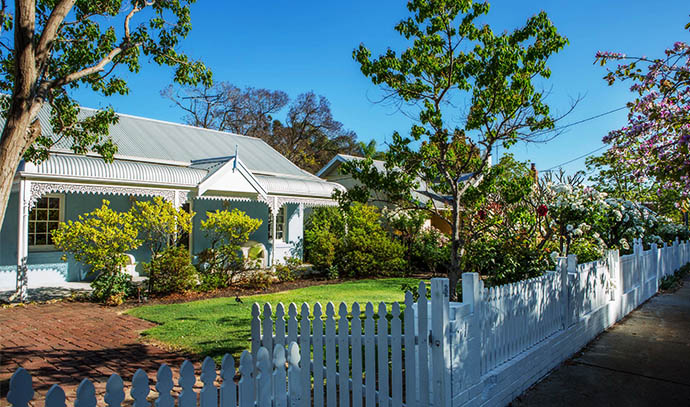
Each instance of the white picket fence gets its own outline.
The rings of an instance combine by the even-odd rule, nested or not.
[[[182,363],[178,380],[179,393],[172,391],[174,384],[171,369],[164,364],[158,371],[155,387],[157,392],[156,407],[200,407],[365,406],[498,406],[505,405],[600,333],[657,292],[660,280],[690,261],[690,243],[676,241],[671,245],[644,251],[640,242],[635,243],[634,254],[623,256],[612,250],[604,260],[579,265],[575,256],[559,259],[557,269],[539,277],[498,287],[485,288],[476,273],[464,273],[462,281],[463,303],[448,302],[448,279],[431,279],[431,300],[426,300],[427,285],[419,285],[420,299],[413,303],[411,292],[406,293],[404,304],[338,304],[327,303],[325,309],[319,304],[288,305],[286,313],[283,304],[252,307],[251,350],[242,353],[238,371],[232,356],[223,357],[219,379],[213,359],[205,358],[200,377],[203,386],[197,395],[195,391],[196,376],[191,362]],[[30,374],[21,368],[12,376],[7,400],[15,407],[26,407],[34,395]],[[140,370],[133,376],[130,393],[136,407],[149,407],[150,382],[145,372]],[[104,401],[110,407],[120,406],[125,398],[123,379],[114,374],[107,383]],[[75,407],[92,407],[98,403],[92,383],[85,379],[77,390]],[[57,386],[52,386],[45,399],[46,407],[65,407],[65,393]]]

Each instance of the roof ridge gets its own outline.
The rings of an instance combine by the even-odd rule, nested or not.
[[[146,117],[123,113],[115,111],[115,115],[131,118],[143,120],[162,124],[166,124],[181,127],[196,129],[209,132],[216,133],[223,135],[229,135],[247,138],[255,140],[264,141],[257,137],[250,136],[236,133],[228,131],[224,131],[185,124],[171,121],[150,118]],[[98,111],[103,110],[82,106],[79,108],[93,111]]]

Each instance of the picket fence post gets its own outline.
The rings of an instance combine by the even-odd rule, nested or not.
[[[445,278],[431,278],[432,328],[432,340],[433,386],[434,406],[450,406],[450,343],[449,336],[450,332],[449,325],[449,280]]]
[[[464,387],[466,388],[472,385],[479,383],[481,375],[481,368],[480,364],[481,352],[481,340],[480,323],[482,316],[482,295],[479,277],[479,273],[462,273],[462,303],[469,305],[471,314],[468,318],[467,329],[467,353],[460,358],[461,364],[460,368],[467,383]]]
[[[567,324],[566,329],[580,318],[579,311],[579,307],[576,307],[575,301],[581,302],[581,298],[579,290],[579,276],[577,270],[577,256],[573,254],[569,254],[567,257],[567,270],[566,283],[567,293],[566,297],[567,307]],[[573,285],[571,288],[570,283],[569,274],[574,274]],[[573,314],[577,310],[577,315]]]
[[[557,269],[560,275],[561,285],[560,289],[561,291],[560,299],[561,301],[561,324],[563,329],[567,329],[570,324],[569,297],[569,293],[568,284],[569,281],[568,276],[568,264],[567,257],[557,257]]]

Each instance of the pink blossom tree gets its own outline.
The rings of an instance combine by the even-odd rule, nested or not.
[[[677,42],[667,50],[662,58],[633,57],[618,53],[606,52],[597,52],[596,59],[602,66],[614,61],[620,62],[614,69],[609,69],[604,78],[611,86],[617,81],[631,81],[630,91],[635,94],[635,99],[629,103],[628,124],[620,129],[612,131],[602,140],[611,145],[610,153],[620,163],[630,169],[640,183],[655,178],[660,184],[659,192],[672,188],[680,191],[684,198],[690,197],[690,45],[683,42]],[[690,30],[690,23],[684,28]]]

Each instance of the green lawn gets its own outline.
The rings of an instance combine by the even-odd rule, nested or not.
[[[249,348],[250,334],[251,309],[253,302],[262,305],[268,301],[274,308],[280,301],[286,306],[293,302],[299,306],[305,301],[313,307],[313,303],[320,302],[324,307],[331,300],[337,306],[341,301],[350,304],[356,301],[360,303],[386,301],[384,302],[404,301],[404,294],[399,288],[404,282],[417,284],[418,280],[410,278],[389,278],[383,279],[354,281],[335,284],[316,286],[269,294],[243,297],[244,304],[236,303],[234,298],[217,298],[178,304],[144,306],[128,310],[128,314],[160,324],[144,332],[143,335],[176,348],[202,356],[210,356],[219,361],[223,354],[230,353],[237,358],[242,351]]]

